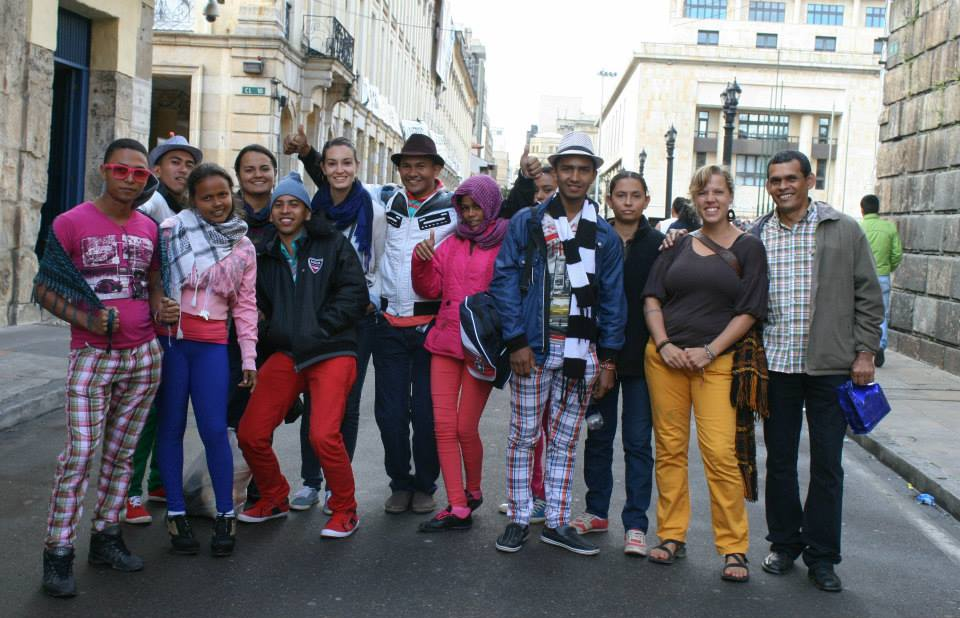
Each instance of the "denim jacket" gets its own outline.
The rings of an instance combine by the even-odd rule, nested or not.
[[[534,208],[526,208],[511,218],[509,228],[497,258],[490,291],[496,302],[502,325],[503,337],[510,352],[529,346],[533,351],[538,365],[542,365],[549,350],[547,325],[551,281],[546,275],[546,244],[542,230],[542,219],[550,200]],[[626,321],[626,304],[623,288],[623,262],[621,242],[609,224],[598,215],[597,221],[596,280],[598,302],[597,307],[597,353],[600,361],[612,359],[623,346]],[[521,293],[521,281],[527,256],[527,242],[532,239],[535,245],[530,279],[526,294]]]

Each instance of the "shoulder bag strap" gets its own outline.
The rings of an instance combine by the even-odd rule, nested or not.
[[[742,277],[742,269],[739,261],[735,254],[730,250],[723,247],[698,230],[689,234],[701,242],[724,260],[736,273],[738,277]]]

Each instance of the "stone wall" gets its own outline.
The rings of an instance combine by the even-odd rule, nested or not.
[[[893,277],[890,343],[896,350],[960,375],[960,194],[960,0],[893,0],[889,17],[890,34],[883,93],[884,108],[880,120],[880,142],[877,165],[877,192],[881,202],[881,214],[896,222],[904,244],[904,261]]]
[[[0,326],[39,319],[39,310],[31,302],[32,280],[37,264],[34,247],[39,226],[41,208],[46,198],[50,118],[52,106],[51,91],[53,80],[53,51],[27,42],[27,6],[21,2],[4,2],[0,8],[0,60]]]

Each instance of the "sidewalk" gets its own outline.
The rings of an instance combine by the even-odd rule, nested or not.
[[[886,365],[877,371],[877,377],[894,409],[873,432],[865,436],[851,436],[855,441],[908,481],[919,491],[933,495],[940,506],[960,519],[960,412],[960,377],[934,368],[894,352],[888,352]],[[10,428],[21,422],[62,408],[64,401],[64,379],[69,343],[69,329],[57,324],[43,324],[0,329],[0,430]]]

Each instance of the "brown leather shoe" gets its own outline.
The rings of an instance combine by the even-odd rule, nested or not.
[[[385,501],[384,508],[387,513],[396,514],[403,513],[410,509],[412,498],[413,500],[413,492],[406,490],[397,490],[392,492],[391,496]]]
[[[413,512],[421,514],[433,512],[436,508],[436,503],[432,495],[421,491],[417,491],[413,493],[412,504],[412,508]]]

